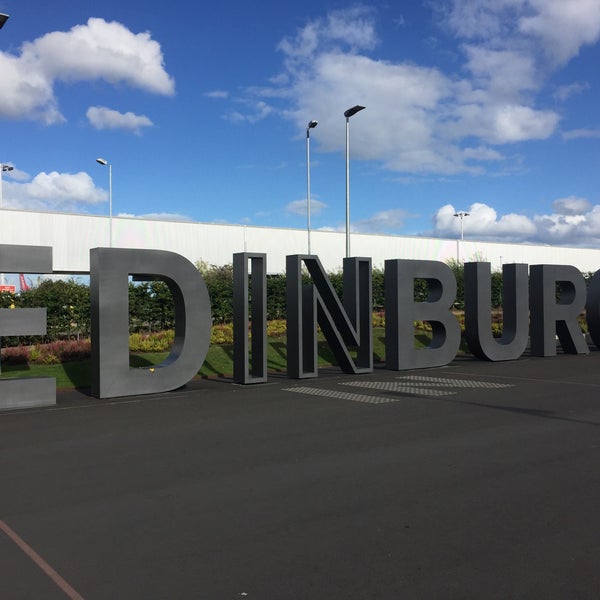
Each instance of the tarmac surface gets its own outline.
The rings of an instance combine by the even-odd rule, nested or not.
[[[226,380],[197,380],[172,393],[102,401],[78,392],[59,392],[57,407],[0,412],[0,599],[83,599],[319,599],[600,599],[600,351],[585,356],[527,357],[504,364],[460,358],[443,368],[405,372],[377,369],[371,375],[347,376],[334,369],[322,371],[318,379],[295,381],[276,374],[265,384],[243,387]]]

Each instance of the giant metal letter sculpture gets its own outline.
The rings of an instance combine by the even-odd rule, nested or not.
[[[594,273],[588,284],[586,307],[586,319],[590,336],[596,347],[600,349],[600,269]]]
[[[450,310],[455,299],[457,286],[453,272],[446,264],[436,261],[402,260],[394,259],[385,261],[385,304],[386,324],[385,328],[386,366],[394,370],[401,370],[441,366],[449,363],[455,356],[460,343],[460,325]],[[415,348],[414,329],[414,321],[428,321],[432,328],[432,340],[426,348],[420,349]],[[414,283],[416,279],[424,279],[428,286],[428,296],[425,302],[414,302]]]
[[[56,404],[56,383],[54,378],[46,377],[22,378],[8,379],[0,381],[0,409],[39,407]],[[52,273],[52,247],[8,245],[0,245],[0,273]],[[38,335],[46,333],[46,308],[0,309],[0,336]]]
[[[345,258],[343,262],[344,279],[343,284],[343,307],[317,256],[311,255],[292,255],[286,257],[286,280],[287,346],[288,375],[294,378],[317,377],[318,361],[316,327],[318,321],[339,365],[344,372],[353,374],[373,372],[372,342],[372,301],[371,297],[372,275],[370,258]],[[302,262],[312,278],[313,284],[302,285]],[[356,357],[352,358],[347,346],[356,346]]]
[[[90,251],[91,276],[90,280],[92,344],[92,395],[101,398],[147,394],[171,390],[183,385],[193,378],[204,361],[210,341],[211,323],[210,301],[205,283],[200,274],[193,264],[180,255],[166,251],[104,248],[95,248]],[[128,275],[134,275],[137,279],[160,280],[166,283],[173,297],[175,316],[175,339],[170,353],[164,362],[152,369],[129,368],[128,326]]]
[[[234,366],[234,379],[236,383],[244,384],[259,383],[267,381],[266,328],[266,253],[234,253],[233,258],[233,268],[234,288],[233,292]],[[251,294],[250,306],[251,316],[251,365],[250,362],[248,320],[250,290]],[[251,267],[251,284],[249,288],[249,260]]]
[[[464,264],[465,296],[465,338],[472,353],[479,358],[494,361],[514,360],[520,357],[526,349],[529,329],[528,268],[527,264],[507,264],[503,266],[503,285],[502,289],[503,311],[503,328],[501,337],[495,340],[492,334],[491,278],[490,262],[474,262]]]
[[[530,322],[531,354],[535,356],[556,356],[556,334],[564,351],[573,354],[587,354],[589,350],[577,319],[583,310],[586,299],[586,290],[584,278],[579,270],[572,266],[560,265],[532,265],[530,272]],[[557,303],[557,285],[559,290],[559,299]]]

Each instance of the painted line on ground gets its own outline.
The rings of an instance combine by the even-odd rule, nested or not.
[[[30,546],[11,528],[2,520],[0,520],[0,528],[33,562],[72,600],[84,600],[84,598],[62,577]]]

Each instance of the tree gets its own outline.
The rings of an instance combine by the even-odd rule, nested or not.
[[[67,337],[80,336],[88,337],[90,330],[90,297],[89,286],[72,279],[67,280],[44,280],[34,287],[15,295],[15,306],[20,308],[39,307],[47,307],[47,333],[44,337],[44,342]]]
[[[138,331],[146,326],[150,331],[174,328],[174,304],[172,295],[166,283],[156,280],[141,282],[129,282],[129,323],[130,331]]]
[[[212,265],[208,266],[206,262],[202,261],[197,261],[196,266],[200,272],[206,284],[211,302],[213,322],[218,323],[222,323],[231,322],[233,318],[233,265],[231,264],[220,266]]]

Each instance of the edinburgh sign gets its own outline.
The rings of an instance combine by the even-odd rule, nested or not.
[[[98,398],[132,396],[170,391],[186,384],[200,370],[208,351],[212,323],[210,301],[205,282],[193,264],[182,256],[168,251],[112,248],[90,249],[91,336],[92,342],[92,395]],[[590,338],[600,348],[600,271],[596,272],[587,288],[582,274],[574,266],[510,264],[503,265],[503,329],[501,337],[493,338],[491,318],[491,267],[487,262],[465,263],[465,337],[471,352],[480,359],[495,361],[517,360],[530,344],[531,355],[543,357],[557,355],[557,339],[566,354],[587,354],[589,350],[577,319],[585,308]],[[317,324],[321,329],[342,371],[352,374],[373,372],[372,301],[371,258],[344,258],[342,303],[316,255],[295,255],[286,258],[287,375],[296,379],[318,377]],[[385,261],[385,336],[386,368],[396,371],[442,366],[453,360],[458,351],[461,337],[459,324],[452,311],[457,285],[451,268],[439,261],[391,259]],[[267,381],[266,339],[266,254],[238,253],[233,255],[234,277],[234,381],[242,385]],[[129,367],[128,330],[128,277],[140,280],[162,280],[169,288],[174,301],[175,323],[174,343],[166,360],[152,369]],[[0,409],[51,405],[56,403],[55,379],[42,377],[0,380]],[[0,245],[0,273],[52,273],[52,249],[48,247]],[[38,335],[46,332],[46,308],[0,309],[0,336]],[[431,323],[432,339],[425,349],[414,346],[414,324],[417,320]],[[428,295],[425,301],[414,300],[415,280],[426,280]],[[311,284],[303,284],[302,270],[309,272]]]

